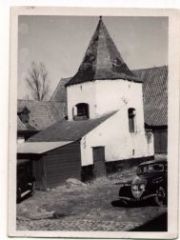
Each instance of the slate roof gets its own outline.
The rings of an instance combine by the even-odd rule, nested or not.
[[[28,108],[29,112],[29,125],[30,125],[37,130],[41,130],[46,128],[58,121],[64,118],[66,111],[65,109],[66,103],[57,102],[53,101],[44,101],[26,100],[18,100],[18,107],[17,112],[19,108],[20,109],[23,109],[24,107]]]
[[[82,63],[81,63],[77,73],[73,76],[66,86],[85,82],[89,81],[100,80],[113,79],[111,80],[120,79],[126,79],[132,81],[139,81],[139,80],[128,67],[124,61],[110,35],[100,16],[100,20],[94,33],[87,49],[84,57]]]
[[[28,142],[48,142],[67,141],[75,141],[80,139],[89,132],[107,119],[113,115],[116,111],[115,111],[95,119],[82,120],[81,122],[80,120],[76,121],[71,121],[65,120],[59,121],[53,125],[35,135],[28,139]]]
[[[149,126],[155,127],[160,126],[167,126],[168,108],[168,90],[167,86],[168,82],[168,68],[167,66],[164,66],[160,67],[156,67],[147,69],[135,70],[134,73],[142,80],[143,84],[143,95],[144,105],[145,123]]]

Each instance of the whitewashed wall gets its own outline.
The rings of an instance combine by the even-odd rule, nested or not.
[[[72,110],[75,105],[79,103],[85,103],[89,104],[89,117],[91,118],[95,118],[96,116],[96,86],[95,82],[88,82],[86,83],[73,85],[67,87],[67,103],[68,115],[68,119],[71,120],[73,119],[73,113],[72,115],[73,110]]]
[[[105,160],[108,161],[124,160],[124,159],[144,157],[150,156],[154,155],[153,138],[152,134],[149,141],[147,138],[144,130],[138,129],[138,131],[134,133],[130,133],[129,130],[128,121],[126,111],[126,107],[124,104],[120,110],[108,119],[86,135],[82,138],[81,143],[81,156],[82,166],[93,164],[93,154],[92,147],[101,146],[105,146]]]
[[[131,107],[136,109],[137,121],[137,128],[144,128],[144,121],[143,104],[142,87],[142,83],[136,83],[125,80],[119,79],[121,80],[96,80],[96,81],[73,85],[67,87],[67,97],[68,115],[68,119],[71,120],[73,119],[72,110],[75,105],[79,103],[85,103],[89,104],[89,114],[90,118],[95,118],[114,110],[119,110],[124,103],[127,107],[127,109]]]
[[[112,161],[151,156],[154,155],[153,140],[153,136],[150,137],[150,141],[146,136],[144,125],[144,113],[143,106],[142,83],[136,83],[120,79],[118,80],[99,80],[70,86],[67,88],[68,106],[68,116],[71,121],[72,119],[72,108],[79,103],[85,103],[89,104],[90,118],[96,118],[115,110],[118,112],[115,114],[88,134],[82,138],[81,142],[82,166],[93,164],[92,147],[101,146],[105,146],[105,155],[106,161]],[[136,110],[135,133],[129,133],[128,116],[128,108],[135,108]]]
[[[136,110],[136,127],[138,131],[144,131],[144,116],[142,88],[142,83],[136,83],[125,80],[107,80],[105,81],[96,81],[96,102],[97,106],[96,111],[96,116],[99,116],[107,113],[108,112],[121,109],[122,107],[127,109],[127,111],[124,112],[126,121],[128,109],[129,108],[135,108]]]

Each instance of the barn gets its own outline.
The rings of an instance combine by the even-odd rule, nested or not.
[[[139,162],[149,159],[153,159],[153,135],[151,134],[145,137],[139,136],[141,140],[141,146],[131,139],[124,138],[121,134],[121,126],[117,127],[117,123],[120,119],[121,113],[115,111],[95,119],[72,121],[62,120],[33,136],[26,143],[18,145],[18,159],[31,159],[33,163],[32,165],[37,189],[45,189],[53,187],[63,183],[68,178],[75,178],[84,181],[90,180],[94,178],[103,176],[112,172],[120,170],[125,164],[136,164]],[[131,146],[127,145],[127,141],[130,141]],[[118,145],[121,140],[121,146]]]
[[[95,166],[91,164],[86,167],[86,161],[84,158],[84,165],[83,163],[83,159],[81,155],[82,148],[84,148],[85,141],[83,137],[88,136],[89,132],[96,128],[111,116],[114,114],[112,113],[96,119],[84,121],[61,121],[43,131],[31,138],[26,143],[18,145],[18,159],[31,159],[33,164],[32,164],[35,180],[36,178],[36,188],[41,190],[56,186],[61,183],[63,183],[66,179],[72,177],[81,180],[89,180],[93,177],[98,177],[104,175],[106,171],[105,166],[105,158],[102,146],[98,146],[93,150],[95,161]],[[99,155],[102,158],[98,158]]]
[[[67,141],[65,142],[48,142],[47,144],[41,143],[26,143],[25,148],[22,143],[18,148],[18,161],[22,159],[30,159],[32,164],[31,166],[32,168],[33,176],[35,179],[35,185],[36,189],[40,190],[44,190],[48,188],[51,188],[65,181],[70,176],[79,180],[81,176],[80,151],[80,145],[78,141],[74,142]]]
[[[143,98],[144,106],[145,124],[146,129],[152,129],[154,136],[154,148],[156,154],[167,154],[168,126],[168,80],[168,70],[167,66],[163,66],[159,67],[155,67],[146,69],[140,69],[133,72],[142,79],[143,85]]]
[[[30,125],[30,126],[38,131],[40,131],[46,128],[65,117],[66,104],[64,102],[58,101],[45,101],[29,100],[19,99],[17,103],[18,107],[17,110],[17,114],[19,119],[23,124]]]

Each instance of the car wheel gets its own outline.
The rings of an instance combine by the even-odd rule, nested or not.
[[[156,205],[161,206],[163,206],[165,204],[166,200],[166,191],[165,190],[162,186],[157,189],[155,198],[154,198]]]

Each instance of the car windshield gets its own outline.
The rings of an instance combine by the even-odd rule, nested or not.
[[[139,166],[137,170],[137,174],[149,173],[158,172],[162,172],[166,169],[165,168],[163,164],[151,164],[147,165]]]

